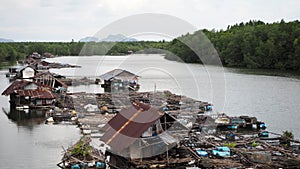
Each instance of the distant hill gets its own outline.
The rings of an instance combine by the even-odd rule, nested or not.
[[[133,42],[138,40],[134,38],[129,38],[121,34],[116,34],[114,35],[109,35],[105,38],[101,39],[99,39],[96,37],[90,36],[83,38],[78,41],[83,42]]]
[[[82,42],[97,42],[100,40],[96,37],[93,37],[90,36],[83,38],[78,41]]]
[[[10,39],[0,38],[0,44],[2,42],[6,43],[7,42],[14,42],[14,40]]]
[[[130,38],[125,36],[121,34],[117,34],[115,35],[109,35],[105,38],[104,38],[99,41],[112,42],[131,42],[136,41],[138,40],[134,38]]]

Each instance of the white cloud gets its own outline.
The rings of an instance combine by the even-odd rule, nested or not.
[[[263,1],[259,0],[232,0],[228,1],[222,0],[192,0],[190,1],[180,0],[94,0],[25,0],[21,1],[17,0],[1,0],[0,11],[0,37],[18,40],[64,40],[68,41],[75,37],[76,41],[85,36],[92,35],[107,24],[123,17],[141,13],[159,13],[172,15],[178,17],[187,21],[199,28],[218,28],[216,29],[225,28],[229,25],[244,21],[245,22],[251,19],[259,19],[263,21],[270,22],[278,21],[283,18],[288,21],[292,20],[299,19],[300,15],[298,8],[300,5],[300,1],[296,0],[287,0],[283,1],[275,0],[267,0]]]
[[[151,1],[147,0],[132,0],[128,1],[122,0],[99,0],[98,6],[100,5],[101,7],[106,9],[106,10],[111,12],[111,14],[116,15],[125,14],[123,13],[128,13],[128,11],[134,11],[139,10],[145,7],[144,5],[148,4]]]

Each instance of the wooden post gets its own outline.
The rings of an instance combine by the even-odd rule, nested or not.
[[[168,150],[168,146],[166,147],[167,153],[166,151],[167,155],[167,163],[169,166],[169,157]]]

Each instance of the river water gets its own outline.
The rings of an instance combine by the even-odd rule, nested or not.
[[[162,55],[149,55],[111,56],[91,56],[69,57],[60,57],[48,59],[48,61],[75,64],[82,66],[81,68],[54,69],[50,71],[72,77],[85,77],[94,78],[106,72],[116,68],[126,69],[140,76],[141,91],[169,90],[175,93],[185,95],[196,99],[214,103],[214,112],[224,112],[230,115],[243,115],[256,116],[258,119],[266,122],[269,131],[280,133],[284,130],[289,130],[293,132],[296,138],[300,138],[300,133],[298,129],[300,128],[300,116],[299,112],[300,108],[300,80],[295,78],[272,76],[246,74],[238,73],[239,69],[232,69],[213,66],[206,66],[195,64],[187,64],[165,60]],[[0,132],[1,136],[0,153],[0,169],[26,168],[37,169],[43,168],[48,169],[57,168],[56,163],[60,161],[62,150],[61,146],[66,147],[77,141],[80,136],[78,130],[75,126],[65,125],[46,125],[38,117],[31,121],[28,115],[17,114],[15,118],[10,118],[2,111],[0,114]],[[69,87],[69,92],[79,92],[83,91],[97,93],[104,91],[99,85],[86,85],[84,86]],[[0,86],[1,92],[10,84],[5,77],[5,70],[0,71],[1,85]],[[8,112],[9,108],[8,98],[1,95],[0,100],[1,107]],[[36,112],[34,117],[39,116],[39,112]]]

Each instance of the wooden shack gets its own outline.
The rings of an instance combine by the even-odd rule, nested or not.
[[[6,72],[6,77],[14,77],[18,74],[18,70],[24,66],[18,65],[10,67],[9,68],[8,70],[10,71],[7,73]]]
[[[26,65],[28,66],[25,66],[21,67],[16,70],[17,72],[17,77],[18,79],[22,79],[26,80],[31,81],[31,78],[33,78],[37,72],[37,70],[32,66]]]
[[[35,82],[32,82],[24,80],[16,80],[1,94],[3,95],[10,96],[10,103],[16,107],[24,108],[35,107],[39,107],[48,106],[52,105],[55,101],[56,96],[55,94],[51,92],[52,88]]]
[[[132,73],[128,71],[121,69],[115,69],[113,70],[108,72],[100,76],[100,78],[104,83],[100,85],[106,90],[104,91],[120,90],[125,89],[134,90],[138,90],[140,85],[138,83],[138,78],[139,76]]]
[[[182,125],[172,116],[157,109],[141,103],[135,102],[133,106],[123,109],[101,129],[105,132],[100,140],[111,146],[111,149],[106,151],[106,155],[110,157],[109,165],[113,168],[128,168],[132,167],[137,168],[149,168],[155,165],[159,166],[160,164],[171,167],[178,166],[186,166],[192,159],[187,150],[177,147],[180,140],[188,134],[188,129]]]
[[[57,78],[54,77],[53,74],[48,71],[44,72],[37,73],[33,78],[33,81],[36,83],[46,86],[48,86],[56,90],[57,92],[62,93],[62,92],[64,93],[66,92],[68,87],[67,84],[66,84]]]

